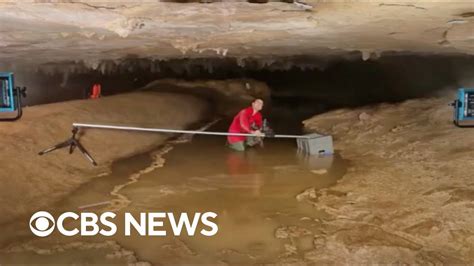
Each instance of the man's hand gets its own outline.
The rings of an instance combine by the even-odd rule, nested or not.
[[[251,131],[252,134],[254,134],[258,137],[265,137],[265,134],[260,131],[261,130],[257,130],[255,131]]]

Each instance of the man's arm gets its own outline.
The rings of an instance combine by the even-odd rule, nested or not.
[[[258,113],[255,117],[254,121],[256,126],[258,127],[258,130],[251,132],[258,135],[262,137],[265,135],[261,132],[263,130],[263,126],[262,117],[260,113]]]
[[[259,129],[262,129],[263,125],[262,119],[262,115],[259,113],[258,113],[255,118],[255,123]]]
[[[250,128],[249,118],[248,117],[246,113],[246,110],[242,110],[239,115],[239,119],[240,125],[243,130],[248,133],[250,133],[252,132]]]

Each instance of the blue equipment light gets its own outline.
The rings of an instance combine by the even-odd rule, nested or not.
[[[454,117],[453,121],[456,126],[461,127],[474,127],[474,88],[459,88],[457,95],[457,99],[451,104],[454,108]]]
[[[21,97],[26,97],[26,88],[20,88],[14,86],[14,80],[13,73],[9,72],[0,72],[0,121],[13,121],[19,119],[22,115]],[[14,116],[8,115],[13,113],[17,113]]]
[[[13,93],[14,84],[13,83],[13,73],[8,73],[0,72],[0,112],[11,112],[15,111],[15,101]]]

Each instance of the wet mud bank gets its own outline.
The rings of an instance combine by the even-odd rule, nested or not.
[[[472,263],[474,259],[474,224],[472,220],[474,213],[473,203],[474,187],[472,172],[474,151],[470,148],[474,143],[471,130],[457,128],[451,123],[452,109],[449,105],[456,91],[450,91],[444,96],[406,101],[394,104],[382,104],[354,109],[342,109],[316,116],[304,122],[307,129],[334,135],[336,147],[344,157],[352,161],[347,173],[335,186],[319,191],[310,188],[302,196],[307,203],[329,214],[329,218],[323,223],[321,233],[314,237],[315,249],[306,253],[303,262],[352,264],[369,263],[406,263],[411,264]]]
[[[43,156],[38,156],[39,151],[65,140],[70,137],[71,126],[73,122],[120,124],[147,127],[162,127],[183,128],[202,119],[208,112],[208,103],[194,96],[153,92],[149,91],[123,94],[103,98],[96,100],[82,100],[36,106],[25,108],[23,118],[15,123],[1,123],[0,129],[2,152],[0,156],[1,169],[0,176],[2,183],[0,205],[0,225],[20,215],[31,215],[31,212],[40,208],[46,208],[83,184],[98,176],[108,173],[112,161],[150,150],[166,140],[170,136],[159,134],[146,134],[111,131],[88,130],[81,132],[80,138],[82,143],[99,163],[99,167],[93,167],[77,150],[69,156],[66,149],[59,150]]]

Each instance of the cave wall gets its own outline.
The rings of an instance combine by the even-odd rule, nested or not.
[[[104,61],[94,69],[79,63],[51,64],[40,66],[34,69],[28,68],[15,69],[16,85],[28,87],[28,96],[24,104],[32,105],[85,98],[93,83],[101,83],[103,94],[108,95],[139,89],[156,80],[168,78],[187,81],[204,80],[252,79],[267,83],[272,92],[272,99],[285,107],[307,109],[309,114],[337,107],[354,107],[379,102],[394,102],[412,98],[434,96],[447,90],[474,85],[472,75],[474,71],[474,56],[406,55],[387,55],[377,59],[362,60],[358,59],[333,59],[296,57],[267,60],[248,59],[244,61],[230,58],[220,59],[177,59],[162,61],[134,58],[116,62]]]

